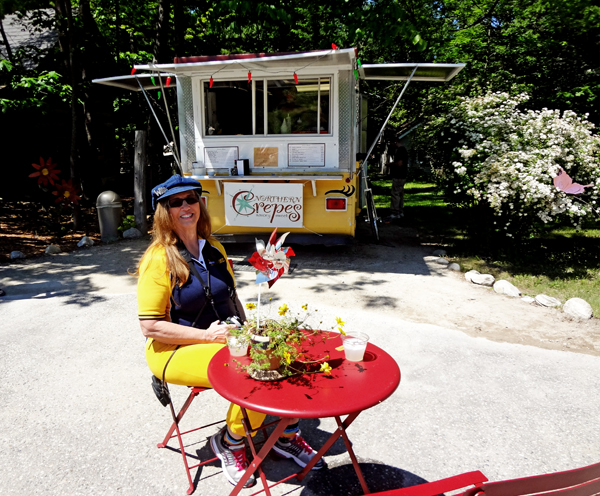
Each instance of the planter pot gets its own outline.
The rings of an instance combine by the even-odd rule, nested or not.
[[[262,370],[274,370],[278,369],[281,365],[281,361],[279,357],[272,356],[272,350],[268,349],[267,347],[269,343],[269,337],[260,336],[256,335],[252,335],[251,338],[252,344],[250,345],[256,349],[259,349],[268,357],[264,360],[256,361],[261,365],[268,363],[268,368]]]

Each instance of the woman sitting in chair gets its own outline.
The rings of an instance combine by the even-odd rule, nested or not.
[[[225,344],[232,325],[220,323],[235,315],[242,322],[245,318],[244,310],[236,293],[234,276],[222,245],[213,238],[209,214],[201,199],[202,187],[198,181],[175,175],[152,190],[152,204],[155,211],[152,242],[140,261],[138,269],[138,313],[143,334],[146,338],[146,358],[153,375],[168,383],[199,387],[211,387],[206,373],[210,360]],[[245,433],[242,422],[242,414],[239,406],[231,404],[226,417],[226,426],[211,438],[211,447],[221,461],[224,474],[232,484],[236,484],[242,477],[248,465],[244,440]],[[300,436],[297,418],[286,429],[283,437],[278,440],[273,449],[281,456],[292,459],[304,468],[316,453]],[[253,428],[259,427],[265,418],[265,414],[247,410]],[[313,469],[320,469],[325,465],[321,459]],[[253,475],[246,484],[247,488],[256,481]]]

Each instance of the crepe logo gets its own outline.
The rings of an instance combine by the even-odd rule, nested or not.
[[[235,213],[242,216],[254,216],[264,218],[268,218],[268,222],[272,224],[276,217],[282,217],[291,222],[297,222],[301,219],[302,205],[302,198],[296,196],[261,194],[256,194],[252,191],[248,190],[243,190],[236,193],[232,198],[231,206]]]

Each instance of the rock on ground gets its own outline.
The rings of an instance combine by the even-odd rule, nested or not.
[[[586,301],[580,298],[572,298],[567,301],[563,307],[563,311],[569,315],[576,318],[583,319],[591,319],[593,315],[593,311],[591,305]]]
[[[27,257],[20,251],[12,251],[10,254],[10,258],[11,260],[20,259],[24,259]]]
[[[48,246],[45,251],[45,254],[50,255],[57,254],[61,252],[62,251],[60,247],[58,245],[54,245],[52,244]]]
[[[504,280],[499,280],[494,283],[493,288],[495,292],[500,294],[504,294],[511,297],[520,297],[521,295],[520,290],[508,281]]]
[[[94,245],[94,240],[86,236],[84,236],[77,244],[78,247],[89,247]]]
[[[542,306],[549,307],[557,307],[561,306],[561,302],[558,299],[542,294],[535,296],[535,299],[536,303]]]
[[[142,235],[141,231],[140,231],[136,228],[131,228],[123,232],[123,237],[126,239],[131,239],[140,238]]]
[[[481,274],[477,273],[479,274],[473,274],[471,277],[471,281],[472,283],[484,286],[488,286],[489,287],[493,286],[495,279],[492,275],[488,274]]]

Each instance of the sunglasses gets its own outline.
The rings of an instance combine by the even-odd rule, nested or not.
[[[167,203],[170,208],[178,208],[182,206],[184,201],[189,205],[192,205],[197,203],[200,201],[198,197],[199,196],[193,195],[192,196],[188,196],[184,198],[177,198],[169,199]]]

